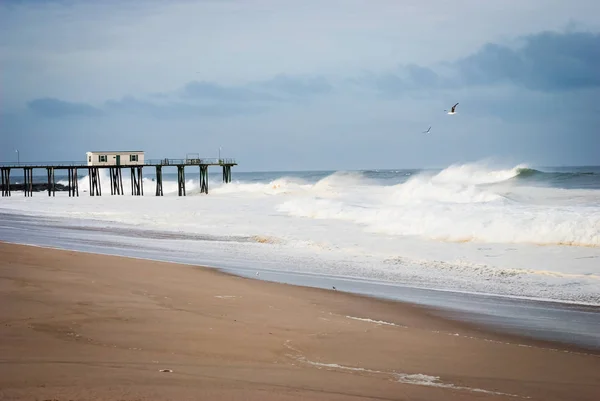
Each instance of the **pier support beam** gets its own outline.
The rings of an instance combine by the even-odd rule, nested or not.
[[[7,167],[2,167],[1,169],[0,167],[1,178],[1,182],[2,186],[1,187],[2,195],[3,197],[7,196],[11,196],[10,183],[10,171],[11,169]]]
[[[206,165],[201,165],[200,168],[200,192],[203,193],[208,194],[208,166]]]
[[[69,197],[72,197],[79,196],[78,189],[78,187],[77,168],[76,168],[70,167],[72,168],[68,168],[68,185]]]
[[[139,196],[143,195],[143,186],[142,167],[131,167],[131,183],[132,195],[135,196]]]
[[[47,167],[48,187],[48,196],[55,196],[55,178],[54,167]]]
[[[68,168],[68,183],[69,197],[72,197],[79,196],[78,187],[78,185],[77,168]]]
[[[111,186],[111,195],[124,195],[124,190],[122,180],[122,172],[120,167],[109,167],[109,174]]]
[[[101,189],[99,173],[99,168],[97,167],[89,167],[88,169],[89,185],[90,196],[101,196]]]
[[[177,166],[178,172],[178,195],[181,196],[186,196],[185,185],[185,174],[184,167],[186,166],[180,165]]]
[[[156,196],[163,196],[162,177],[162,166],[158,165],[156,167]]]
[[[31,197],[33,193],[32,180],[33,173],[33,168],[29,167],[25,167],[23,168],[24,172],[24,193],[25,197]]]
[[[231,166],[229,165],[223,165],[223,182],[227,183],[231,182]]]

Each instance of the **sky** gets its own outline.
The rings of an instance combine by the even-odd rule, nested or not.
[[[236,158],[239,171],[324,170],[406,168],[441,168],[453,164],[485,161],[510,165],[525,163],[534,166],[600,165],[600,2],[596,0],[435,0],[423,1],[374,0],[97,0],[2,0],[0,4],[0,162],[13,162],[19,157],[21,162],[85,160],[87,150],[144,150],[147,159],[219,156]],[[458,102],[456,115],[447,115],[445,110]]]

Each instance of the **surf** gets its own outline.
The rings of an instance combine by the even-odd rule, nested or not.
[[[488,169],[478,165],[451,165],[438,173],[422,173],[414,175],[404,182],[389,186],[369,187],[368,191],[346,192],[346,196],[332,199],[317,196],[286,200],[278,206],[278,210],[291,216],[323,220],[343,220],[360,225],[368,232],[404,237],[415,237],[436,241],[525,244],[594,247],[600,247],[600,191],[584,192],[558,189],[516,186],[515,180],[519,177],[535,175],[537,171],[521,165],[506,169]],[[568,205],[569,196],[578,197],[577,205]]]

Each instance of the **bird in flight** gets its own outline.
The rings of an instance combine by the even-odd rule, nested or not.
[[[457,104],[453,105],[450,111],[446,110],[443,111],[448,111],[448,113],[446,114],[452,115],[456,113],[455,111],[456,107],[459,103],[455,103]]]
[[[429,126],[428,130],[423,132],[422,133],[426,134],[430,132],[431,128],[431,126]]]

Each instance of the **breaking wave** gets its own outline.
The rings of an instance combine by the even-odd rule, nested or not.
[[[458,165],[449,167],[435,174],[428,173],[416,174],[404,182],[389,186],[372,186],[362,191],[345,191],[344,195],[335,198],[320,196],[316,192],[312,196],[289,199],[279,205],[278,210],[292,216],[315,219],[334,219],[347,221],[362,225],[367,231],[399,236],[415,236],[432,240],[458,242],[525,243],[600,247],[600,191],[581,192],[577,190],[549,189],[514,185],[518,177],[547,174],[522,166],[506,169],[487,169],[477,165]],[[577,203],[569,204],[570,196],[577,198]]]

